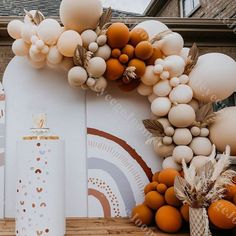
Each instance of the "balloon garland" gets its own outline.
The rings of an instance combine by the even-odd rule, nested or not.
[[[199,57],[196,43],[189,49],[184,47],[184,41],[181,35],[172,31],[163,23],[153,20],[147,20],[130,29],[123,23],[117,22],[111,24],[112,11],[108,8],[103,14],[101,0],[62,0],[60,10],[60,17],[64,26],[60,25],[55,19],[45,19],[42,13],[38,11],[27,11],[23,22],[19,20],[13,20],[8,25],[8,33],[15,41],[11,47],[15,55],[27,57],[31,65],[38,69],[45,67],[62,67],[68,71],[68,81],[71,86],[101,92],[105,90],[109,81],[115,81],[119,89],[126,92],[136,89],[139,94],[148,98],[151,104],[151,110],[156,119],[148,119],[143,121],[145,128],[154,135],[148,142],[153,144],[156,154],[164,159],[162,164],[163,170],[153,176],[153,182],[145,187],[145,203],[134,208],[133,214],[145,224],[150,224],[153,219],[153,212],[157,211],[155,220],[159,228],[166,232],[176,232],[181,228],[183,219],[189,221],[189,206],[182,204],[175,194],[174,181],[177,176],[183,175],[182,170],[184,166],[184,174],[188,175],[187,164],[196,171],[202,171],[206,164],[215,160],[214,144],[219,152],[223,152],[228,144],[231,148],[231,154],[236,156],[236,132],[233,124],[236,119],[236,107],[227,108],[215,113],[212,108],[212,103],[228,98],[236,89],[236,62],[228,56],[220,53],[209,53]],[[225,206],[236,213],[235,198],[236,186],[231,179],[236,175],[235,172],[229,175],[227,185],[222,186],[222,191],[226,189],[226,196],[234,195],[227,199],[235,203],[224,202]],[[227,220],[221,214],[222,224],[214,215],[214,205],[209,207],[209,216],[212,223],[219,228],[224,228],[224,224]],[[232,229],[235,225],[229,224]]]

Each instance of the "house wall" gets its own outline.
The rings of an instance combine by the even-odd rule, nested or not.
[[[221,18],[219,19],[228,18],[236,18],[236,4],[235,0],[223,0],[225,1],[219,0],[213,0],[215,1],[209,0],[200,0],[201,4],[201,7],[192,14],[191,17],[210,18]],[[158,16],[165,17],[179,17],[180,15],[180,0],[171,0],[166,6],[158,15]]]

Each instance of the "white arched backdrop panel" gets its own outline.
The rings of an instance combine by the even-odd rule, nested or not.
[[[9,64],[5,72],[3,80],[6,96],[6,150],[5,181],[5,217],[14,217],[15,209],[15,199],[16,141],[27,133],[32,123],[32,114],[39,113],[47,113],[48,119],[48,125],[54,133],[66,140],[66,204],[67,216],[71,217],[100,216],[125,216],[135,204],[143,201],[143,186],[147,183],[151,173],[160,168],[160,161],[155,155],[151,146],[143,144],[147,137],[143,134],[142,119],[150,117],[150,105],[146,99],[134,93],[126,94],[112,87],[101,96],[70,88],[67,81],[67,74],[64,70],[47,68],[39,70],[33,69],[25,58],[14,57]],[[119,206],[115,210],[111,207],[115,200]]]

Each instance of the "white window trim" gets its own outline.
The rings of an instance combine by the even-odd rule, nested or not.
[[[188,15],[184,16],[184,11],[183,0],[181,0],[179,1],[180,5],[180,14],[181,18],[185,18],[189,17],[198,10],[201,6],[201,0],[200,0],[198,5],[195,5],[197,6],[193,9],[192,10]]]

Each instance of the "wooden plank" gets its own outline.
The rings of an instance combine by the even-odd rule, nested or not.
[[[156,227],[142,229],[136,226],[127,218],[112,218],[108,219],[100,218],[90,218],[92,219],[84,218],[68,218],[67,221],[67,232],[66,236],[81,236],[79,235],[88,236],[104,236],[109,235],[130,236],[148,236],[146,235],[155,236],[168,236],[168,234],[163,233],[159,231]],[[15,236],[14,231],[15,223],[13,219],[6,219],[0,221],[0,236]],[[188,233],[180,233],[175,236],[188,236]]]

